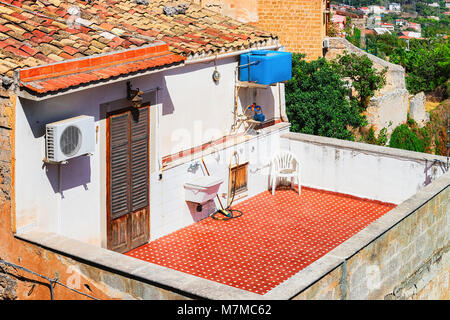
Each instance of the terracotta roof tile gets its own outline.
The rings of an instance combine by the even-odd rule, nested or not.
[[[49,64],[32,68],[24,68],[19,71],[20,79],[20,85],[30,91],[41,94],[67,89],[94,81],[98,81],[122,75],[150,69],[161,66],[171,65],[180,63],[187,58],[169,52],[167,44],[160,43],[152,45],[109,54],[105,54],[64,61],[60,63]]]
[[[89,3],[81,0],[0,0],[0,55],[6,56],[0,60],[0,74],[12,77],[14,70],[64,60],[117,51],[149,45],[161,39],[167,42],[172,53],[188,56],[193,55],[207,55],[226,50],[239,50],[243,47],[268,44],[277,41],[277,37],[247,24],[243,24],[194,4],[190,5],[185,14],[180,14],[172,17],[164,15],[163,10],[164,5],[173,5],[174,1],[153,0],[147,5],[137,5],[131,0],[96,0]],[[78,13],[72,10],[78,7]],[[11,2],[14,6],[6,5]]]

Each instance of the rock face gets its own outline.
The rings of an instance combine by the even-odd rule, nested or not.
[[[426,111],[425,104],[426,106],[426,97],[423,91],[413,96],[409,103],[409,112],[410,118],[411,118],[416,121],[419,126],[422,127],[429,121],[429,115]]]
[[[373,126],[376,134],[379,134],[381,129],[386,128],[389,136],[395,128],[407,120],[409,93],[406,88],[405,77],[405,71],[403,67],[386,61],[373,55],[367,53],[352,44],[345,39],[341,38],[329,38],[330,42],[330,46],[324,57],[329,60],[335,59],[339,55],[343,55],[345,50],[348,53],[354,53],[360,55],[366,55],[373,63],[374,68],[379,71],[387,67],[386,80],[386,85],[374,95],[370,101],[369,105],[365,113],[369,124]]]

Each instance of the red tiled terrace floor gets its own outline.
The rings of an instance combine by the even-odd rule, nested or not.
[[[126,253],[130,256],[220,283],[259,294],[264,294],[294,275],[392,209],[395,205],[310,188],[302,187],[301,198],[296,191],[289,189],[278,189],[273,197],[268,190],[233,207],[244,212],[242,217],[226,221],[219,221],[208,218],[158,239]]]

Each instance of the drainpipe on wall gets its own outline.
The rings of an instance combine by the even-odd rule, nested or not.
[[[284,95],[284,84],[280,83],[278,83],[279,99],[280,118],[282,122],[287,122],[289,121],[286,113],[286,108],[285,99],[283,99]],[[283,91],[282,89],[283,86]]]
[[[214,61],[221,59],[238,56],[249,52],[253,50],[276,50],[284,47],[278,43],[277,44],[268,46],[251,48],[213,56],[201,58],[189,58],[185,61],[185,65],[188,65],[198,63],[202,63]],[[282,102],[281,93],[281,86],[282,85],[278,84],[279,93],[279,97],[280,117],[282,121],[287,122],[287,117],[285,111],[285,106]],[[234,116],[234,126],[236,123],[236,117],[237,105],[235,105]],[[237,93],[239,92],[235,92],[235,99],[237,99]],[[238,81],[237,74],[235,74],[236,80],[234,81]],[[236,91],[236,87],[235,90]]]
[[[158,169],[158,176],[159,180],[162,180],[163,172],[162,156],[161,145],[160,123],[161,122],[162,114],[162,105],[160,105],[159,98],[159,93],[160,89],[158,86],[156,89],[156,99],[157,113],[156,126],[157,140],[156,142],[157,148]]]

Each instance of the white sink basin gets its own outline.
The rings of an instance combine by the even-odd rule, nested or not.
[[[212,199],[216,196],[220,186],[224,180],[217,177],[209,176],[198,176],[188,181],[184,184],[185,192],[185,200],[196,203],[203,204]]]

